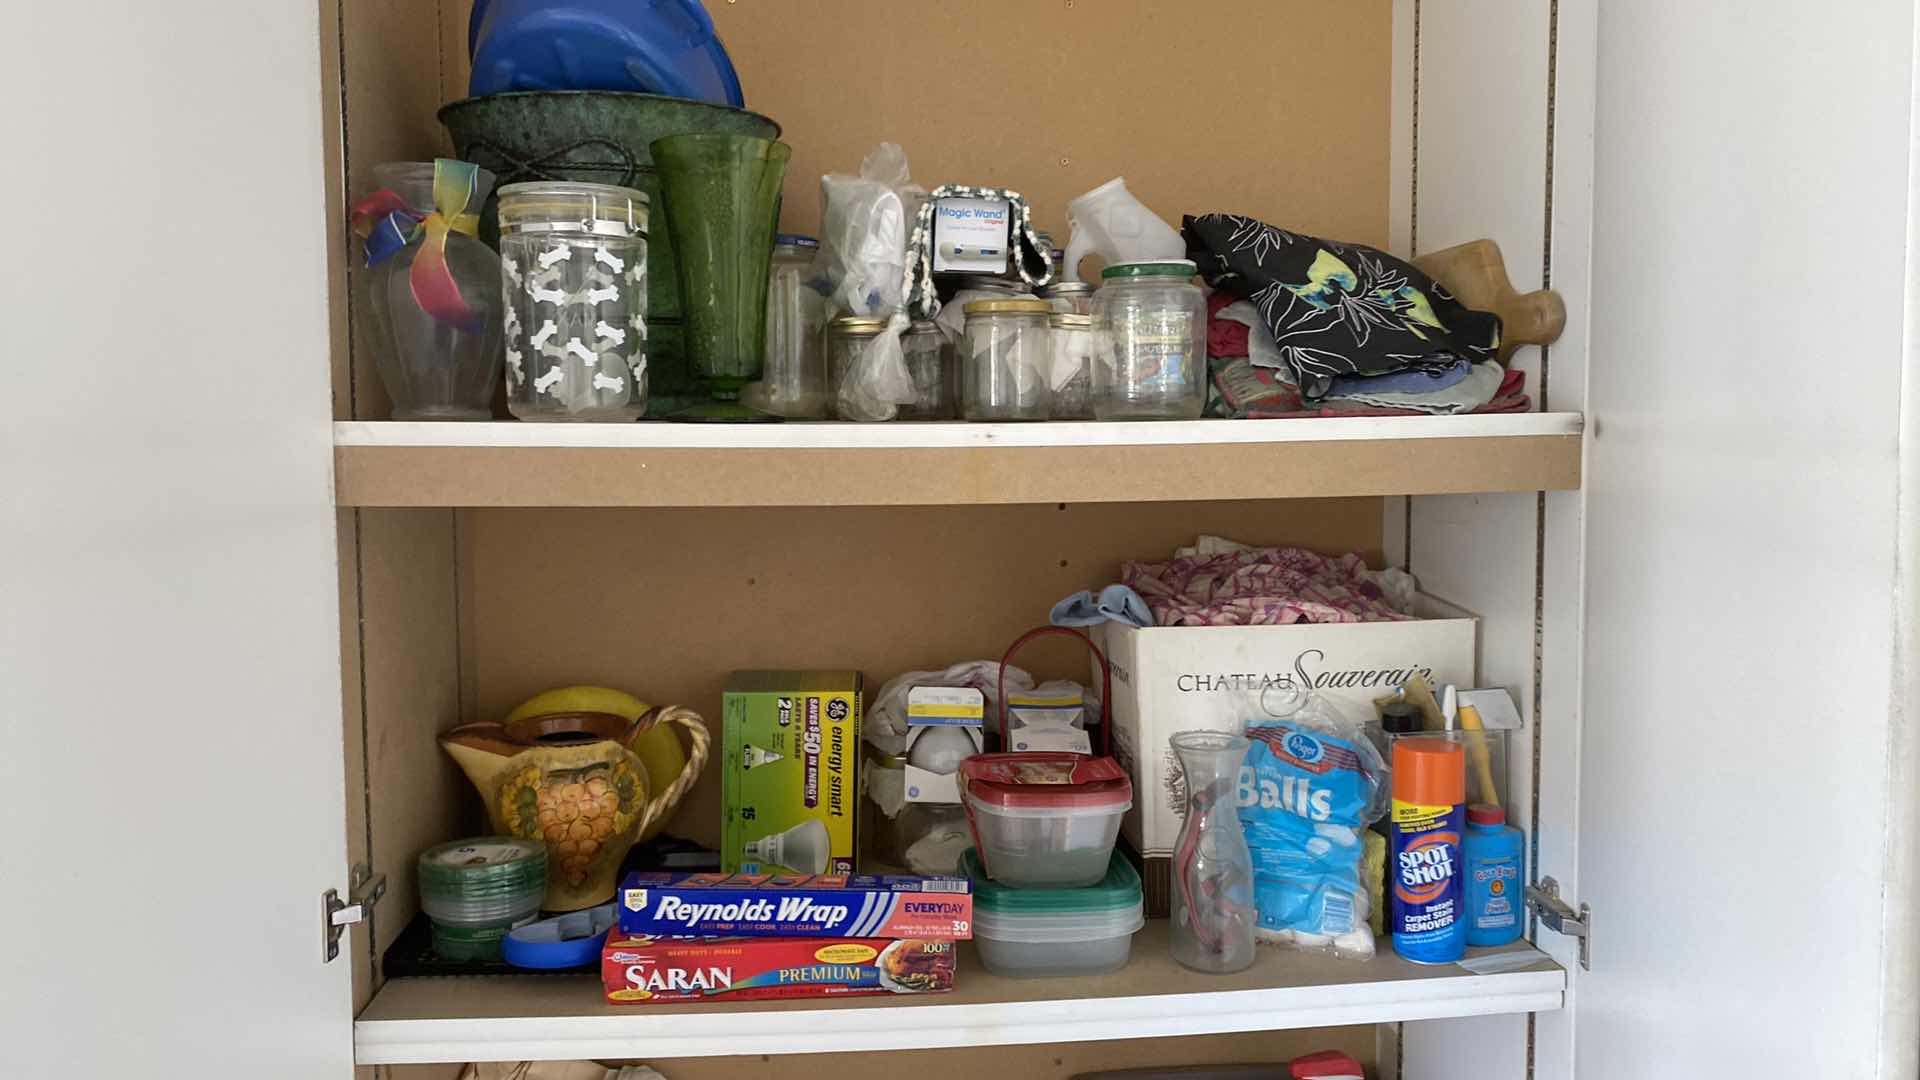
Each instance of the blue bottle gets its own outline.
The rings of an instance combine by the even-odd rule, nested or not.
[[[1501,806],[1476,803],[1468,808],[1464,847],[1466,865],[1467,943],[1472,946],[1503,945],[1518,940],[1524,927],[1524,837],[1520,829],[1506,825]]]

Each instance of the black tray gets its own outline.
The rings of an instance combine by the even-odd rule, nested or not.
[[[516,967],[501,961],[459,961],[443,959],[434,951],[430,919],[423,913],[417,913],[381,958],[384,977],[571,974],[593,974],[599,972],[597,963],[562,969],[529,969]],[[664,869],[685,872],[718,870],[718,854],[686,841],[663,835],[630,851],[620,870],[621,880],[630,872],[643,869]]]

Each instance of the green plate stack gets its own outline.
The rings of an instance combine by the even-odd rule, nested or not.
[[[494,836],[455,841],[430,848],[419,858],[418,873],[422,909],[430,916],[435,952],[446,961],[499,961],[501,943],[509,931],[534,919],[545,897],[547,856],[544,844],[536,840]]]

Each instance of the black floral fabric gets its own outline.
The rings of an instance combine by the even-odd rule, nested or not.
[[[1502,328],[1498,316],[1464,307],[1445,288],[1416,268],[1376,249],[1292,233],[1247,217],[1214,213],[1182,218],[1189,257],[1212,287],[1253,302],[1306,400],[1325,398],[1337,375],[1371,376],[1415,369],[1440,370],[1463,358],[1474,362],[1496,358]]]

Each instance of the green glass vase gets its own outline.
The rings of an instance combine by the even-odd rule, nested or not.
[[[686,351],[696,378],[705,382],[710,400],[672,414],[669,419],[709,421],[771,421],[779,418],[740,403],[742,389],[762,376],[771,255],[783,181],[792,147],[770,140],[730,134],[689,134],[658,139],[649,148],[661,180],[665,216],[676,254],[676,266],[686,337]]]

